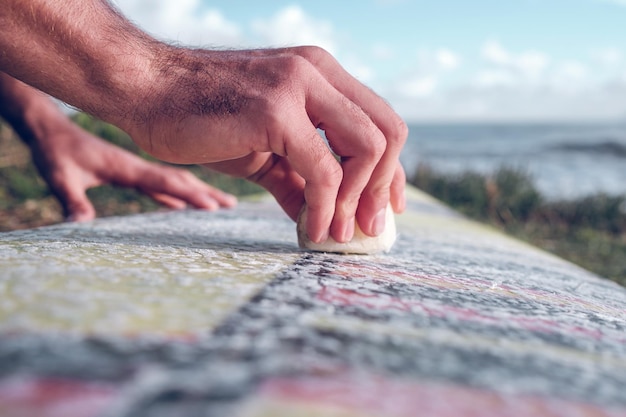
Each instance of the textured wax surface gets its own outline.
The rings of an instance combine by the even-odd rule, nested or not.
[[[390,253],[375,255],[342,255],[306,252],[298,248],[294,225],[272,201],[246,202],[233,210],[215,212],[183,211],[104,219],[85,224],[72,224],[0,234],[0,415],[128,416],[408,416],[420,415],[543,416],[626,416],[626,290],[558,258],[466,220],[421,193],[410,191],[407,213],[397,217],[398,238]]]

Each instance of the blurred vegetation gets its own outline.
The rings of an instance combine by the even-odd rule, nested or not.
[[[28,149],[7,125],[0,125],[0,231],[5,231],[42,226],[64,221],[61,207],[48,188],[31,161]],[[158,210],[162,207],[150,198],[133,189],[117,187],[107,185],[88,190],[87,194],[94,205],[99,217],[128,214]],[[108,141],[150,160],[154,160],[136,146],[129,136],[116,127],[93,118],[87,114],[77,113],[72,117],[75,122],[87,130]],[[263,189],[247,181],[220,174],[201,166],[185,166],[194,174],[208,183],[238,196],[243,196],[263,192]]]
[[[626,196],[611,196],[600,194],[572,201],[547,201],[535,188],[532,178],[522,170],[503,167],[490,175],[467,172],[455,175],[438,173],[423,164],[408,181],[469,217],[495,226],[512,235],[567,259],[601,275],[626,285]],[[4,231],[46,225],[63,221],[62,209],[31,162],[28,150],[5,124],[0,127],[0,231]],[[87,191],[99,216],[120,215],[157,210],[161,207],[149,198],[132,189],[103,186]],[[123,131],[79,112],[72,117],[83,128],[117,145],[148,159],[153,160],[138,148]],[[208,183],[239,196],[264,192],[261,188],[244,180],[222,175],[200,166],[188,166],[189,170]]]
[[[467,172],[452,175],[437,172],[427,166],[420,166],[409,182],[471,218],[493,225],[509,234],[571,261],[602,276],[626,286],[626,196],[612,196],[600,194],[569,201],[547,201],[537,190],[530,175],[523,170],[503,167],[489,175]]]

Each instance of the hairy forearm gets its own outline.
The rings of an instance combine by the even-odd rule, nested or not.
[[[246,58],[223,51],[219,52],[176,47],[158,41],[144,33],[116,11],[106,0],[6,0],[0,10],[0,70],[69,104],[114,124],[130,133],[139,145],[156,156],[175,162],[204,162],[206,158],[192,159],[180,157],[178,147],[163,146],[160,136],[153,137],[152,132],[168,125],[189,122],[190,118],[228,118],[239,113],[247,100],[240,80],[266,79],[269,74],[256,74]],[[232,129],[232,124],[222,124],[222,136]]]
[[[153,56],[162,46],[141,32],[103,0],[6,0],[0,9],[0,70],[72,105],[115,123],[126,116],[138,98],[138,92],[149,88]]]

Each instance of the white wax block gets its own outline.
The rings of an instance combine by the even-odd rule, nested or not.
[[[332,252],[348,254],[371,254],[383,252],[388,252],[394,244],[396,237],[396,229],[394,213],[390,205],[387,208],[385,218],[385,231],[378,236],[374,237],[365,235],[355,221],[355,231],[354,236],[351,241],[344,243],[340,243],[330,237],[325,241],[320,243],[316,243],[310,240],[306,232],[306,225],[307,211],[305,206],[298,217],[297,226],[297,232],[299,247],[307,249],[322,252]]]

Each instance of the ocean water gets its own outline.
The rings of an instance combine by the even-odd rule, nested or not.
[[[400,159],[409,177],[421,163],[425,163],[441,173],[458,173],[470,170],[483,173],[489,173],[503,166],[522,169],[529,173],[538,189],[549,199],[570,199],[601,192],[616,195],[626,194],[626,122],[619,124],[418,124],[409,125],[409,137]]]

